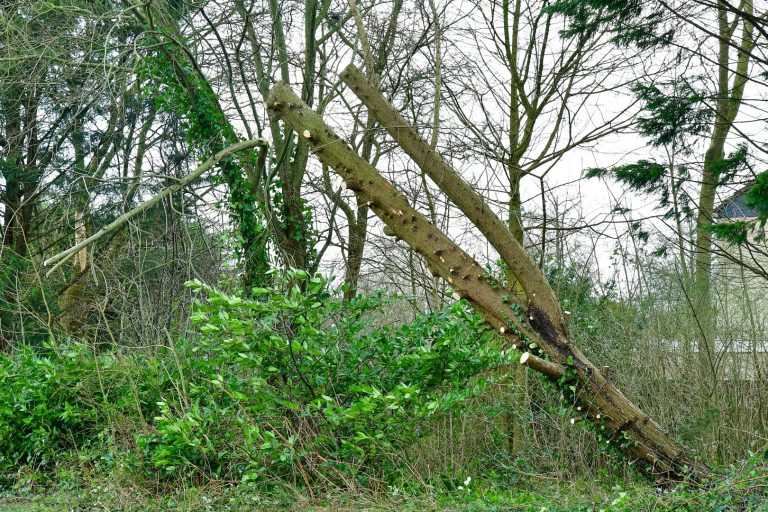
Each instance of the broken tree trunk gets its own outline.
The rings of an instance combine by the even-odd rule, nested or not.
[[[585,418],[601,423],[615,436],[626,436],[631,440],[627,449],[634,458],[645,463],[646,469],[659,478],[700,478],[709,474],[708,467],[692,459],[684,449],[606,379],[600,372],[569,340],[563,316],[553,318],[553,307],[559,313],[558,304],[547,304],[547,309],[537,306],[536,299],[548,301],[555,294],[522,247],[509,250],[510,265],[523,285],[530,302],[515,296],[482,270],[478,263],[412,207],[401,193],[343,141],[282,81],[271,89],[267,104],[268,108],[307,141],[319,159],[337,172],[362,203],[366,202],[394,235],[400,238],[425,258],[430,267],[448,282],[456,292],[456,296],[467,299],[489,324],[513,343],[537,343],[553,362],[571,370],[577,380],[576,395],[581,404]],[[484,201],[475,205],[482,212],[491,212]]]
[[[160,193],[139,205],[130,211],[123,214],[91,236],[78,242],[73,246],[66,250],[56,254],[43,262],[43,266],[54,265],[45,274],[47,278],[70,258],[105,236],[117,230],[130,220],[165,198],[184,189],[188,185],[216,166],[224,159],[238,152],[259,147],[264,151],[268,146],[268,142],[263,139],[254,139],[239,142],[231,145],[220,151],[201,164],[190,174],[164,189]]]
[[[360,70],[353,65],[349,65],[339,76],[358,97],[398,144],[480,231],[499,254],[510,270],[519,281],[530,303],[553,320],[553,326],[563,332],[567,330],[557,299],[538,266],[528,257],[524,248],[502,220],[495,214],[485,201],[418,133],[365,77]]]
[[[523,245],[523,233],[519,219],[514,223],[516,230],[511,223],[504,223],[491,209],[485,201],[437,152],[433,143],[427,143],[384,97],[376,86],[368,80],[358,68],[351,64],[341,74],[341,79],[360,99],[368,110],[418,166],[475,225],[499,254],[509,270],[510,277],[509,282],[514,283],[513,292],[523,294],[532,306],[543,312],[551,319],[563,319],[558,301],[545,279],[539,267],[527,257]],[[514,454],[524,450],[527,428],[522,424],[520,411],[531,410],[527,391],[528,376],[524,366],[516,369],[511,407],[505,416],[510,443],[510,451]],[[567,328],[564,322],[552,322],[564,335]]]
[[[543,359],[531,354],[530,352],[524,352],[520,358],[520,364],[536,371],[554,380],[558,380],[564,376],[567,370],[562,365]]]

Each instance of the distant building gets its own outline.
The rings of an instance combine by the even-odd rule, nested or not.
[[[715,260],[714,275],[717,315],[717,338],[715,346],[724,378],[768,381],[768,244],[764,241],[757,241],[754,232],[746,246],[720,245]],[[750,182],[719,204],[715,211],[716,220],[721,221],[753,220],[758,214],[745,204],[745,194],[755,182]]]
[[[715,209],[715,217],[719,219],[734,220],[739,219],[746,220],[756,218],[757,212],[746,205],[745,195],[755,183],[754,179],[745,185],[719,204]]]

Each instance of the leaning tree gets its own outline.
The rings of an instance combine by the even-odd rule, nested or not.
[[[579,416],[572,421],[588,421],[597,428],[606,444],[616,444],[625,449],[651,473],[660,477],[682,478],[689,476],[700,478],[708,474],[710,469],[693,459],[681,446],[609,381],[601,372],[574,344],[567,325],[568,313],[562,310],[555,294],[539,268],[505,224],[492,210],[486,202],[418,133],[354,66],[349,66],[342,74],[342,79],[367,107],[398,144],[480,231],[497,251],[520,286],[521,292],[506,288],[492,276],[488,275],[473,258],[411,206],[403,194],[348,145],[283,82],[272,87],[267,107],[309,143],[314,154],[340,176],[348,187],[384,222],[391,234],[403,240],[426,260],[432,270],[446,280],[455,291],[454,297],[468,300],[491,326],[507,339],[513,349],[529,349],[521,359],[522,363],[556,381],[561,387],[564,398],[571,397],[578,405]]]

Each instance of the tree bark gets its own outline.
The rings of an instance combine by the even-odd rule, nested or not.
[[[743,33],[738,49],[732,83],[730,79],[731,65],[730,51],[735,30],[739,24],[729,22],[727,5],[723,0],[718,0],[717,5],[718,28],[717,97],[715,108],[715,119],[704,159],[704,167],[699,196],[699,205],[696,223],[696,236],[694,282],[694,311],[700,331],[699,335],[698,352],[702,374],[715,382],[716,358],[715,348],[716,326],[711,287],[712,255],[712,234],[709,227],[714,222],[714,208],[720,176],[716,173],[718,165],[725,157],[725,143],[740,109],[747,80],[751,52],[754,47],[753,26],[746,18],[741,22]],[[744,12],[751,15],[753,11],[752,1],[748,0],[743,3]]]
[[[552,308],[559,314],[559,308],[553,291],[537,267],[481,198],[473,191],[433,152],[424,153],[422,159],[434,164],[427,169],[438,169],[436,183],[456,197],[456,188],[466,193],[466,198],[459,197],[466,208],[469,197],[471,219],[486,232],[493,226],[506,232],[505,237],[492,233],[497,241],[501,238],[512,240],[504,248],[511,268],[531,299],[524,301],[503,289],[495,279],[485,274],[479,264],[411,206],[403,195],[345,143],[284,83],[280,82],[271,89],[267,105],[269,109],[308,141],[313,151],[321,161],[336,171],[361,201],[366,202],[391,231],[424,257],[431,268],[450,283],[459,297],[466,298],[491,326],[513,343],[524,341],[537,343],[553,362],[572,368],[579,381],[579,395],[584,401],[585,418],[595,418],[599,414],[604,425],[616,435],[624,433],[634,442],[627,449],[634,458],[643,462],[646,469],[659,478],[700,478],[709,474],[709,468],[691,458],[683,448],[605,378],[602,374],[571,342],[566,331],[564,317],[553,316]],[[399,127],[405,131],[412,129],[404,122]]]
[[[537,265],[527,255],[526,251],[501,219],[496,216],[480,195],[435,151],[359,71],[355,66],[349,65],[341,74],[342,79],[374,114],[379,122],[384,127],[397,143],[484,235],[520,282],[526,296],[534,306],[553,319],[553,326],[558,332],[565,333],[567,329],[557,300]]]
[[[506,225],[488,209],[484,212],[476,206],[485,203],[482,199],[435,150],[434,144],[427,144],[398,112],[363,75],[354,65],[350,65],[341,73],[342,80],[349,86],[376,117],[379,122],[415,162],[446,194],[481,231],[500,255],[509,268],[508,282],[514,293],[536,301],[540,307],[552,312],[553,318],[560,318],[559,304],[553,296],[548,298],[534,291],[530,296],[525,286],[515,276],[532,272],[540,274],[539,268],[522,271],[513,268],[512,263],[519,259],[519,253],[524,252],[523,245],[524,235],[521,217],[520,182],[525,173],[516,162],[509,165],[510,190],[509,215]],[[526,449],[528,433],[524,422],[520,421],[521,413],[529,408],[527,392],[527,372],[525,367],[515,368],[515,381],[513,410],[505,418],[511,453],[518,453]],[[515,93],[517,89],[513,87],[511,92]]]
[[[527,448],[530,435],[529,429],[530,421],[526,421],[530,416],[530,399],[528,391],[528,365],[521,365],[515,369],[514,374],[515,385],[512,392],[512,410],[508,415],[508,434],[510,438],[510,448],[513,455],[521,453]],[[507,225],[513,237],[520,245],[524,247],[525,233],[522,218],[521,183],[524,172],[516,160],[509,165],[509,207]],[[506,276],[509,287],[517,293],[524,297],[524,291],[512,271],[508,271]],[[517,152],[515,152],[513,158],[517,158]]]
[[[26,253],[25,239],[27,235],[24,231],[24,217],[22,213],[22,206],[24,202],[24,177],[23,142],[20,91],[12,88],[11,95],[15,93],[16,97],[3,98],[2,106],[6,117],[4,139],[6,147],[3,147],[4,167],[2,174],[6,182],[6,189],[2,199],[5,204],[2,238],[2,245],[13,251],[19,256],[24,257]]]

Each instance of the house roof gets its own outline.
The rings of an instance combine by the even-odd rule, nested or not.
[[[730,196],[717,205],[714,211],[716,218],[721,219],[752,218],[757,216],[757,212],[752,208],[748,207],[745,203],[745,196],[747,192],[757,181],[753,179],[748,182]]]

